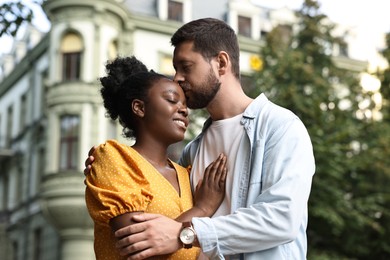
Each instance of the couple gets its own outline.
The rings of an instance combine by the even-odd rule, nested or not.
[[[180,166],[191,167],[191,182],[194,186],[202,180],[194,196],[196,208],[199,199],[206,204],[207,210],[199,215],[190,213],[184,221],[160,215],[141,213],[131,205],[124,208],[122,203],[116,202],[119,196],[108,197],[110,205],[117,203],[118,213],[111,218],[133,211],[131,221],[113,227],[120,252],[132,259],[142,259],[156,255],[164,255],[182,251],[187,252],[192,245],[199,246],[204,254],[213,259],[223,259],[225,255],[233,259],[305,259],[307,248],[306,234],[307,220],[307,203],[315,167],[312,145],[306,129],[300,120],[291,112],[272,103],[262,94],[255,99],[246,96],[240,84],[239,59],[239,48],[236,34],[226,23],[212,18],[194,20],[184,25],[172,36],[171,41],[174,47],[173,63],[176,71],[174,81],[180,85],[181,89],[164,80],[164,84],[173,88],[163,87],[163,81],[154,82],[161,87],[151,87],[140,104],[107,103],[113,106],[123,106],[135,114],[140,106],[139,120],[126,122],[119,118],[125,129],[132,123],[140,127],[134,132],[146,130],[157,134],[161,131],[169,139],[164,141],[165,146],[182,138],[187,122],[186,104],[190,108],[206,108],[210,115],[200,135],[187,145],[179,161]],[[149,152],[133,146],[131,154],[141,154],[160,172],[173,171],[178,174],[169,180],[182,199],[187,194],[179,173],[183,169],[166,159],[166,152],[148,148]],[[164,95],[176,109],[175,116],[181,115],[180,122],[161,128],[170,113],[162,115],[163,109],[154,106],[152,97]],[[141,189],[135,203],[146,205],[153,202],[153,196],[148,189]],[[119,172],[125,166],[115,163],[116,158],[111,158],[112,170]],[[110,178],[113,173],[107,173],[106,183],[116,183]],[[203,194],[214,194],[208,201],[201,198]],[[190,206],[182,209],[183,214],[193,211]],[[193,236],[179,236],[182,230]],[[91,178],[88,172],[91,166],[86,167],[87,180]],[[95,162],[99,167],[98,157],[94,151]],[[226,189],[225,196],[221,195],[221,188]],[[133,85],[143,83],[134,79]],[[145,122],[143,126],[136,123],[141,120]],[[159,128],[150,128],[154,122]],[[141,162],[135,157],[133,164]],[[221,200],[221,204],[216,210],[216,206]],[[212,218],[203,216],[214,214]],[[168,127],[174,129],[168,133]]]

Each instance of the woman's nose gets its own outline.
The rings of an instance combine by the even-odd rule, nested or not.
[[[179,113],[183,114],[186,118],[188,115],[188,109],[186,105],[183,105],[179,107]]]

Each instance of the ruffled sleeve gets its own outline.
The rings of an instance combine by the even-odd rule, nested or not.
[[[86,192],[85,196],[88,209],[90,215],[95,222],[100,222],[105,224],[109,223],[110,219],[128,212],[140,211],[144,211],[152,200],[153,196],[150,190],[150,186],[148,181],[143,174],[142,167],[137,161],[132,158],[130,148],[115,141],[108,141],[104,144],[99,146],[95,151],[93,155],[95,159],[92,165],[92,169],[85,179],[86,188]]]

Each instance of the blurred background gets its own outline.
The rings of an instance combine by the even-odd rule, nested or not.
[[[104,75],[104,64],[115,57],[134,55],[152,69],[170,76],[174,75],[170,37],[184,22],[204,17],[212,17],[224,20],[236,31],[240,42],[242,84],[246,93],[253,97],[263,92],[274,102],[290,109],[300,117],[307,127],[312,140],[316,159],[316,170],[309,202],[308,259],[390,259],[390,108],[390,20],[388,13],[390,2],[386,0],[357,1],[347,0],[334,1],[328,0],[247,0],[86,0],[6,1],[2,0],[0,9],[0,260],[93,259],[93,224],[85,207],[84,194],[84,162],[91,147],[113,138],[131,145],[131,140],[123,139],[119,125],[106,117],[99,90],[98,78]],[[199,132],[207,115],[205,110],[190,112],[191,124],[184,142],[173,145],[170,149],[171,157],[177,159],[184,145]]]

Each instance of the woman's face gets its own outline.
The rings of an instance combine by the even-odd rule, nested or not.
[[[144,119],[146,130],[158,137],[168,144],[172,144],[183,140],[185,132],[189,123],[187,106],[185,96],[183,91],[179,85],[171,80],[166,78],[162,78],[155,82],[148,92],[148,98],[145,104],[145,114]]]

